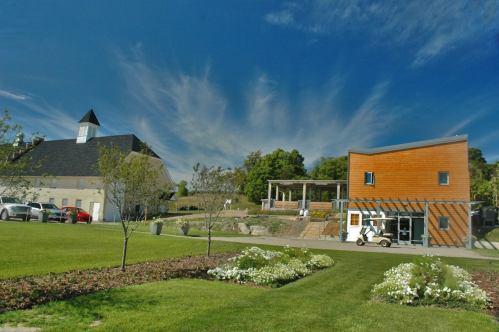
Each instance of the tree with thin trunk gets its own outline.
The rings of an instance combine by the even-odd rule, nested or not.
[[[150,162],[151,152],[150,148],[144,143],[140,153],[130,151],[122,152],[118,147],[111,143],[110,146],[99,146],[99,159],[97,172],[101,179],[101,185],[99,189],[110,203],[118,209],[124,238],[124,243],[121,270],[125,272],[125,265],[128,241],[135,229],[139,226],[144,215],[144,208],[152,203],[155,205],[164,192],[165,188],[161,188],[158,184],[158,178],[160,174],[159,167]]]
[[[229,168],[216,167],[212,166],[209,168],[205,166],[201,167],[199,163],[193,167],[194,172],[191,183],[192,189],[198,200],[199,205],[204,211],[205,227],[208,233],[208,239],[207,256],[210,256],[211,244],[211,231],[218,219],[228,200],[232,199],[240,184],[243,173],[241,169],[237,168],[233,171]]]
[[[10,125],[11,118],[6,108],[2,117],[0,117],[0,196],[26,197],[32,190],[32,183],[28,175],[40,169],[45,160],[34,161],[31,157],[30,154],[35,145],[41,142],[41,139],[30,139],[30,143],[23,142],[24,136],[21,131],[23,126],[17,125]],[[32,136],[38,135],[33,133]],[[32,144],[34,141],[36,144]]]

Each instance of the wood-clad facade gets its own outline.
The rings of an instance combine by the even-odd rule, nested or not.
[[[470,201],[470,188],[468,166],[468,150],[467,135],[451,137],[373,149],[350,149],[349,154],[348,199],[358,201],[348,203],[348,213],[349,241],[355,241],[364,219],[375,216],[393,218],[385,224],[386,231],[394,233],[399,242],[409,244],[423,244],[423,235],[428,234],[432,239],[432,243],[442,245],[463,245],[462,239],[468,234],[469,205],[456,203]],[[441,204],[424,202],[446,202]]]

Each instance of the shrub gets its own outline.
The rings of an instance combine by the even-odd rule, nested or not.
[[[324,219],[329,213],[328,211],[311,211],[310,213],[311,217],[320,219]]]
[[[274,251],[265,251],[257,247],[253,247],[245,250],[239,255],[230,259],[228,263],[221,267],[209,270],[208,274],[220,280],[232,280],[236,282],[243,283],[252,282],[261,285],[277,287],[310,274],[315,270],[332,266],[334,262],[328,255],[314,255],[306,248],[292,248],[286,245],[284,252]]]
[[[486,293],[473,283],[470,274],[464,270],[456,266],[443,264],[440,259],[431,255],[416,257],[413,263],[405,263],[391,269],[385,273],[385,280],[381,283],[374,286],[372,292],[375,298],[388,303],[397,303],[409,305],[434,305],[441,306],[458,307],[476,310],[485,308],[488,300]]]

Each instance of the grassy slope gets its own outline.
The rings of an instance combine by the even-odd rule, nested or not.
[[[233,200],[233,202],[231,206],[231,209],[238,210],[236,209],[244,210],[247,208],[251,210],[252,209],[261,208],[261,204],[256,204],[249,202],[245,196],[240,195],[236,195]],[[187,196],[185,197],[179,197],[178,207],[185,206],[198,206],[198,201],[196,196]]]
[[[497,331],[497,324],[482,312],[469,312],[436,308],[418,308],[369,302],[371,285],[382,281],[384,271],[402,262],[412,261],[412,256],[372,253],[313,250],[331,255],[337,262],[335,266],[276,290],[258,289],[244,286],[199,280],[174,280],[147,284],[102,292],[65,301],[53,302],[29,311],[0,314],[0,324],[9,321],[17,321],[26,326],[46,327],[48,331],[86,330],[92,322],[100,321],[100,325],[91,329],[99,331],[156,331],[160,330],[179,331],[197,330],[218,331],[297,331],[308,330],[369,331],[376,330],[413,331]],[[32,253],[40,252],[37,256],[44,263],[34,264],[39,269],[49,263],[57,265],[59,270],[68,270],[86,264],[98,264],[93,260],[100,256],[108,257],[102,262],[111,260],[119,262],[121,251],[120,233],[81,225],[46,225],[30,223],[0,223],[1,242],[10,241],[0,248],[0,272],[4,270],[5,256],[11,256],[11,272],[16,269],[14,261],[22,267]],[[136,260],[148,260],[191,253],[196,243],[201,243],[201,253],[205,248],[205,242],[181,238],[177,239],[136,234],[131,238],[131,243],[137,242],[129,253]],[[455,259],[445,258],[446,263],[459,265],[469,270],[489,268],[486,260]],[[18,252],[6,251],[9,246],[15,246]],[[80,249],[80,247],[92,247],[102,244],[96,249]],[[35,241],[41,234],[49,239]],[[11,237],[17,238],[23,244],[15,244]],[[52,243],[60,237],[62,244]],[[109,258],[107,251],[115,252]],[[145,246],[148,250],[136,250]],[[51,244],[48,250],[42,248]]]

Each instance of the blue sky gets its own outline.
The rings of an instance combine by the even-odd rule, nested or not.
[[[191,180],[193,164],[240,166],[248,153],[260,149],[267,154],[279,148],[289,151],[298,149],[309,168],[319,156],[345,156],[349,147],[370,148],[463,134],[469,134],[469,146],[480,148],[489,163],[499,159],[499,4],[497,0],[372,1],[350,0],[271,1],[267,0],[211,1],[31,1],[3,0],[0,13],[0,107],[8,109],[15,123],[22,124],[26,135],[37,130],[49,140],[76,138],[79,121],[90,108],[94,110],[101,124],[97,136],[133,133],[150,144],[166,162],[174,181]]]

